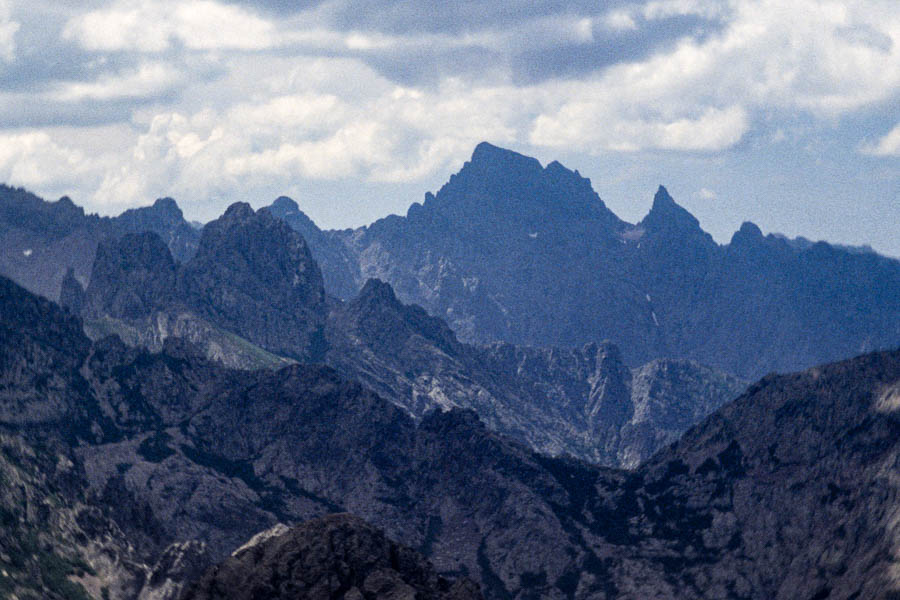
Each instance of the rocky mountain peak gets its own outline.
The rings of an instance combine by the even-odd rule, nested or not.
[[[738,231],[732,236],[732,244],[736,239],[739,241],[748,241],[755,240],[760,241],[764,239],[761,229],[755,224],[748,221],[744,221]]]
[[[592,188],[589,179],[555,161],[544,168],[537,159],[483,142],[476,147],[471,160],[440,189],[435,197],[426,196],[423,209],[417,206],[411,207],[409,216],[422,223],[431,223],[437,214],[437,222],[450,222],[454,228],[476,231],[488,230],[484,234],[494,236],[515,232],[515,235],[530,234],[543,225],[558,230],[574,223],[575,227],[604,230],[617,227],[619,220],[608,210]]]
[[[228,207],[223,215],[214,222],[227,223],[245,221],[253,218],[256,213],[248,202],[235,202]]]
[[[477,145],[467,166],[480,171],[488,170],[495,171],[503,170],[518,173],[539,173],[542,169],[539,160],[513,151],[495,146],[487,142],[482,142]]]
[[[470,209],[498,208],[503,207],[515,209],[521,204],[521,198],[536,185],[543,171],[540,161],[513,151],[494,146],[486,142],[482,142],[475,148],[471,160],[465,163],[460,171],[445,184],[437,194],[437,198],[441,204],[449,202],[453,205],[461,205]]]
[[[175,200],[170,197],[156,199],[152,207],[158,214],[171,218],[173,220],[183,220],[183,213]]]
[[[693,230],[700,231],[699,221],[685,209],[676,203],[664,186],[660,185],[654,196],[653,204],[650,211],[640,223],[647,231],[670,232],[680,232]]]
[[[400,307],[401,305],[397,299],[393,289],[388,283],[376,278],[369,278],[364,285],[358,296],[358,301],[371,302],[376,302]]]
[[[69,196],[65,195],[60,197],[56,203],[57,208],[64,214],[83,217],[85,214],[83,207],[77,206]]]
[[[86,291],[84,309],[88,315],[95,316],[107,315],[111,317],[131,320],[145,317],[159,308],[166,306],[172,301],[176,278],[176,264],[167,246],[157,234],[150,232],[124,234],[121,238],[105,240],[98,245],[92,270],[90,282]]]
[[[318,227],[304,212],[300,210],[298,204],[292,199],[285,196],[280,196],[270,205],[261,209],[259,212],[269,214],[278,219],[284,220],[290,227],[300,233],[307,242],[314,236],[320,238],[322,237],[322,232]]]
[[[282,218],[288,215],[294,214],[300,212],[298,204],[292,199],[286,196],[279,196],[268,209],[277,217]]]
[[[279,271],[291,282],[293,273],[316,269],[304,238],[281,220],[276,218],[267,210],[254,211],[248,203],[239,202],[231,205],[222,216],[206,225],[203,230],[197,255],[198,259],[214,259],[231,261],[233,267],[245,269],[254,268],[262,270]]]
[[[247,203],[235,203],[230,206],[223,216],[204,227],[196,255],[179,274],[179,290],[185,301],[202,315],[275,353],[305,360],[322,351],[320,338],[325,316],[325,295],[322,275],[303,237],[286,223],[265,209],[255,212]]]
[[[459,350],[459,343],[454,333],[443,320],[429,315],[425,310],[416,305],[405,305],[398,300],[391,285],[375,278],[369,278],[358,296],[345,304],[335,315],[336,322],[340,324],[341,329],[352,332],[357,337],[383,354],[397,353],[412,336],[427,340],[445,352],[452,353]]]
[[[196,250],[200,235],[198,231],[185,221],[182,211],[175,200],[170,197],[164,197],[156,200],[153,205],[127,210],[113,220],[118,226],[123,227],[125,231],[138,232],[150,231],[158,234],[168,246],[174,258],[180,262],[185,262],[191,258]]]
[[[153,205],[127,210],[116,219],[134,229],[145,228],[158,231],[161,226],[187,225],[183,218],[183,213],[175,200],[170,197],[156,199]]]

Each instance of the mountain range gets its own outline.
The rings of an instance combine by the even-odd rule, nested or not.
[[[546,457],[486,428],[473,411],[431,411],[418,423],[398,407],[325,367],[293,365],[277,370],[235,371],[208,361],[200,349],[171,337],[160,354],[129,348],[114,337],[91,343],[77,318],[5,280],[0,280],[0,378],[3,422],[3,474],[17,482],[4,488],[5,584],[22,597],[26,586],[39,585],[44,597],[82,597],[105,586],[110,597],[167,597],[256,534],[280,522],[299,523],[332,512],[352,512],[427,558],[444,577],[468,576],[478,582],[486,598],[827,598],[876,598],[900,589],[893,570],[899,486],[892,475],[900,453],[900,352],[871,354],[793,375],[767,377],[633,471],[606,469],[573,459]],[[227,567],[253,569],[253,560]]]
[[[657,358],[689,358],[748,380],[773,371],[785,372],[900,344],[900,262],[866,251],[763,234],[753,223],[744,223],[727,245],[720,245],[660,186],[649,213],[637,224],[624,223],[605,206],[587,179],[554,161],[544,168],[537,160],[482,142],[467,163],[435,194],[426,194],[424,202],[412,204],[405,217],[393,215],[356,230],[320,231],[289,198],[280,198],[268,208],[303,235],[325,274],[326,291],[347,300],[371,277],[391,283],[401,301],[417,304],[445,320],[463,340],[477,342],[503,341],[520,345],[572,347],[608,339],[620,347],[628,365],[636,366]]]
[[[84,209],[74,204],[70,198],[64,196],[55,202],[47,202],[23,189],[0,184],[0,273],[12,278],[31,291],[54,301],[58,299],[66,273],[71,269],[75,278],[84,286],[88,282],[97,246],[104,238],[117,237],[129,232],[153,231],[166,241],[173,255],[180,261],[188,260],[196,250],[201,232],[185,221],[181,210],[172,198],[158,199],[152,206],[128,210],[114,218],[85,214]]]
[[[183,600],[229,598],[641,599],[645,598],[853,600],[900,597],[896,563],[900,514],[900,349],[900,272],[900,263],[867,250],[762,233],[746,222],[727,245],[718,245],[661,186],[641,223],[627,224],[607,209],[585,178],[555,162],[548,164],[482,143],[457,175],[403,217],[392,216],[357,230],[322,231],[286,196],[257,211],[239,201],[202,228],[187,223],[173,199],[111,217],[88,215],[67,198],[48,203],[21,189],[0,188],[0,597],[61,600]]]
[[[426,194],[424,202],[412,204],[405,217],[393,215],[356,230],[320,230],[289,197],[278,198],[266,210],[300,233],[321,271],[326,294],[346,301],[355,297],[372,277],[390,284],[401,302],[420,305],[430,314],[444,320],[462,341],[479,344],[505,342],[521,346],[573,348],[609,340],[620,348],[626,364],[633,368],[659,358],[693,360],[748,381],[773,371],[785,372],[900,344],[900,262],[867,250],[762,233],[753,223],[744,223],[727,245],[717,244],[662,186],[656,193],[649,214],[636,225],[622,221],[606,207],[585,178],[555,161],[544,167],[535,159],[482,142],[465,165],[435,194]],[[139,231],[154,231],[165,242],[177,264],[187,263],[198,248],[201,233],[184,219],[175,202],[168,198],[110,219],[87,214],[65,197],[50,204],[23,190],[0,186],[0,272],[49,299],[57,300],[68,269],[83,288],[88,286],[95,252],[101,240]]]
[[[131,233],[99,242],[88,288],[82,291],[73,276],[64,279],[62,304],[85,319],[85,329],[94,340],[113,333],[129,343],[159,351],[168,337],[184,337],[204,348],[207,356],[225,365],[244,368],[279,367],[294,361],[327,363],[346,377],[359,381],[419,419],[435,408],[472,408],[492,427],[549,454],[567,453],[609,466],[634,466],[742,390],[742,381],[685,360],[659,360],[631,371],[613,344],[589,344],[577,349],[539,349],[500,344],[479,346],[461,343],[446,323],[417,306],[401,304],[388,284],[371,279],[352,301],[326,300],[323,278],[302,237],[266,209],[255,212],[246,204],[235,204],[204,229],[194,257],[178,264],[161,238],[153,232]]]

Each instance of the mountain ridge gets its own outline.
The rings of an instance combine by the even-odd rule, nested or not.
[[[900,484],[890,474],[900,455],[900,351],[874,353],[798,373],[765,378],[634,471],[603,469],[573,459],[544,457],[488,429],[471,410],[431,411],[419,424],[395,406],[326,367],[293,365],[277,371],[236,371],[213,365],[189,344],[172,339],[158,355],[127,347],[112,337],[92,344],[80,331],[76,318],[4,279],[0,283],[0,329],[17,332],[18,338],[0,337],[0,389],[66,390],[51,421],[37,403],[20,410],[21,440],[44,439],[71,449],[71,460],[97,523],[130,527],[131,535],[156,536],[136,555],[149,570],[169,550],[186,555],[194,539],[209,549],[209,560],[220,560],[255,534],[279,522],[299,522],[339,509],[353,512],[430,559],[439,573],[466,573],[481,583],[486,598],[566,597],[585,598],[836,598],[884,597],[900,588],[892,567]],[[122,562],[101,563],[99,554],[87,553],[88,566],[117,581],[135,581],[139,590],[148,579],[142,567],[131,574]],[[103,538],[108,528],[82,529],[86,542],[128,538]],[[0,397],[5,413],[19,406],[6,390]],[[49,388],[35,383],[50,373],[59,380]],[[22,354],[29,353],[57,359],[34,362]],[[33,380],[21,378],[23,367],[32,368]],[[5,310],[10,306],[30,307],[27,312]],[[58,368],[52,360],[67,361],[69,368]]]
[[[405,217],[394,215],[353,230],[322,231],[304,216],[303,233],[324,271],[333,273],[326,290],[344,299],[352,298],[370,277],[389,282],[402,302],[419,304],[431,314],[445,319],[462,341],[484,343],[504,341],[520,345],[574,347],[608,338],[622,348],[630,367],[658,358],[688,358],[751,380],[772,371],[791,371],[900,343],[900,260],[823,243],[805,244],[762,232],[749,221],[735,232],[730,243],[719,245],[660,185],[649,213],[635,225],[620,220],[605,206],[586,179],[554,162],[544,168],[534,159],[481,143],[472,157],[439,191],[410,206]]]

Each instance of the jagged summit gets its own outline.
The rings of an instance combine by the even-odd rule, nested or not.
[[[156,200],[153,205],[153,208],[160,213],[181,219],[183,218],[183,213],[175,200],[170,197],[163,197]]]
[[[325,308],[325,297],[321,271],[314,260],[304,239],[285,222],[264,209],[254,212],[248,203],[239,202],[231,205],[223,216],[205,225],[196,255],[179,273],[179,291],[184,301],[202,316],[277,354],[297,359],[315,359],[321,351],[320,340]]]
[[[664,186],[660,185],[654,196],[653,204],[650,211],[641,222],[640,225],[649,230],[665,231],[670,230],[700,229],[699,221],[688,211],[675,202]]]
[[[235,202],[230,205],[220,219],[216,220],[219,222],[223,222],[239,220],[246,220],[252,218],[256,213],[248,203],[244,202]]]
[[[744,221],[739,230],[734,234],[745,236],[752,238],[764,238],[761,229],[755,224],[749,221]]]
[[[423,204],[412,204],[406,216],[413,227],[431,227],[438,222],[465,234],[477,232],[478,236],[503,234],[496,228],[513,229],[519,237],[532,233],[543,226],[548,226],[561,234],[568,223],[577,228],[587,225],[605,229],[617,229],[621,223],[606,207],[592,188],[588,179],[554,161],[545,168],[537,159],[483,142],[476,147],[470,160],[434,195],[426,194]],[[374,230],[406,227],[407,221],[394,217],[381,220],[371,226]]]
[[[176,277],[176,264],[167,246],[157,234],[152,232],[128,233],[117,239],[104,240],[98,246],[84,302],[84,308],[87,316],[99,318],[104,315],[119,319],[133,320],[149,316],[152,312],[168,305],[173,299]]]
[[[459,351],[459,343],[454,333],[444,321],[430,315],[418,305],[405,305],[397,297],[391,285],[377,278],[369,278],[356,298],[346,303],[335,317],[344,331],[353,331],[355,336],[370,343],[384,351],[389,348],[397,349],[411,337],[418,337],[428,340],[443,351],[451,354]]]
[[[734,233],[731,238],[729,247],[734,250],[748,249],[755,247],[760,247],[765,243],[766,239],[758,226],[750,221],[744,221],[739,230]]]
[[[321,236],[321,231],[318,227],[299,207],[296,201],[286,196],[279,196],[271,205],[261,208],[259,212],[265,212],[279,219],[285,220],[293,229],[297,231],[308,241],[311,236]]]
[[[285,216],[301,212],[296,201],[289,197],[285,196],[279,196],[268,208],[275,216],[283,218]]]
[[[364,285],[358,296],[358,300],[362,301],[375,300],[392,304],[399,304],[393,289],[389,284],[377,278],[369,278]]]
[[[117,219],[127,225],[133,228],[137,228],[140,226],[146,226],[150,227],[162,223],[177,223],[181,224],[183,221],[183,213],[175,200],[170,197],[157,198],[152,205],[137,208],[129,209],[123,212]]]
[[[481,168],[487,167],[493,169],[501,168],[506,169],[538,171],[542,169],[540,162],[536,159],[511,150],[495,146],[487,142],[480,142],[474,150],[469,165]]]

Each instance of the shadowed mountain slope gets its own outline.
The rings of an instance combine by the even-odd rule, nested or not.
[[[170,339],[160,355],[128,348],[113,338],[92,344],[79,331],[75,318],[2,279],[0,325],[18,337],[0,336],[0,400],[16,431],[66,444],[89,496],[117,493],[129,502],[103,502],[106,518],[136,536],[150,526],[158,548],[195,539],[208,545],[212,561],[221,559],[253,534],[280,522],[300,522],[335,511],[351,511],[429,559],[440,574],[467,574],[481,584],[486,598],[879,598],[899,590],[894,567],[899,484],[893,474],[900,459],[900,351],[877,353],[795,374],[767,377],[632,473],[603,469],[573,460],[547,458],[487,429],[471,411],[430,412],[418,424],[395,406],[324,367],[290,366],[278,371],[233,371],[208,363],[192,346]],[[19,401],[30,388],[35,396],[49,390],[54,406]],[[142,520],[115,512],[116,506],[144,506]]]
[[[176,260],[186,262],[196,250],[200,233],[186,222],[175,201],[170,198],[159,199],[151,206],[127,210],[120,216],[111,218],[85,214],[84,209],[75,205],[70,198],[64,197],[56,202],[48,202],[22,189],[13,188],[0,184],[0,273],[13,279],[33,292],[55,301],[59,298],[63,280],[69,268],[82,287],[87,286],[97,246],[104,238],[119,237],[130,232],[152,231],[163,238]]]
[[[534,159],[484,143],[476,148],[471,159],[436,193],[411,206],[405,217],[391,216],[358,230],[320,231],[291,204],[282,200],[276,214],[303,232],[324,272],[341,274],[327,280],[329,293],[348,299],[371,277],[391,283],[401,301],[422,305],[430,314],[444,318],[462,340],[480,342],[503,341],[519,345],[573,347],[608,339],[622,348],[627,363],[633,367],[657,358],[692,359],[749,380],[773,371],[790,371],[900,343],[900,262],[876,254],[819,243],[802,245],[775,235],[763,236],[756,226],[746,222],[726,246],[717,245],[694,217],[676,203],[662,186],[656,192],[650,212],[639,224],[624,223],[608,210],[585,178],[555,162],[543,167]]]
[[[537,450],[553,454],[567,453],[606,465],[633,467],[743,388],[737,380],[682,360],[679,368],[691,375],[662,382],[669,370],[648,370],[646,389],[657,389],[655,408],[664,406],[669,400],[682,406],[680,421],[662,410],[645,411],[638,427],[632,418],[641,399],[632,393],[632,376],[614,345],[588,345],[581,349],[529,349],[500,345],[482,348],[461,343],[442,320],[429,316],[421,307],[400,304],[389,284],[370,279],[357,298],[345,303],[332,302],[326,319],[323,283],[301,237],[265,211],[254,212],[245,205],[235,205],[219,220],[206,225],[197,256],[182,267],[176,264],[160,239],[152,233],[132,234],[99,245],[91,282],[82,302],[87,329],[95,339],[113,331],[131,344],[159,350],[168,336],[183,336],[204,347],[206,355],[226,365],[242,367],[284,366],[278,355],[300,360],[322,360],[350,379],[357,379],[419,420],[434,407],[475,409],[491,428],[525,441]]]
[[[474,600],[482,598],[477,586],[469,580],[463,579],[453,583],[439,576],[421,555],[386,538],[383,533],[353,515],[337,514],[314,520],[281,534],[242,548],[221,564],[210,570],[181,596],[181,600],[252,600],[263,597],[272,600],[286,600],[300,597],[312,600],[373,600],[377,598],[414,598],[420,600]]]
[[[421,307],[401,304],[388,284],[370,279],[355,299],[332,307],[328,323],[329,350],[325,361],[344,375],[362,382],[418,419],[434,407],[474,409],[491,428],[528,443],[536,450],[551,454],[567,453],[604,465],[633,467],[742,390],[744,385],[734,378],[688,361],[660,361],[633,373],[624,363],[617,348],[611,344],[590,344],[578,349],[540,349],[498,344],[481,347],[459,342],[444,321],[428,315]]]
[[[165,243],[154,233],[132,233],[100,242],[80,313],[85,317],[87,329],[95,339],[114,332],[132,344],[159,350],[167,336],[185,337],[201,345],[209,356],[229,365],[242,367],[281,366],[293,360],[319,360],[324,352],[325,295],[320,272],[301,236],[265,211],[254,212],[247,204],[234,204],[225,214],[205,227],[195,256],[183,264],[176,263]],[[77,298],[77,284],[66,281],[67,298]]]

